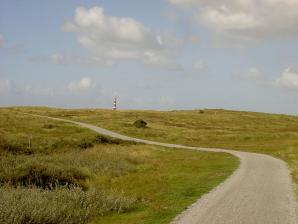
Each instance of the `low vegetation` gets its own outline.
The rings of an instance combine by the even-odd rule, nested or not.
[[[36,187],[30,187],[26,188],[22,187],[12,188],[8,186],[0,187],[0,196],[1,200],[0,207],[0,223],[22,224],[27,223],[63,223],[68,224],[85,223],[90,221],[90,217],[102,216],[107,213],[112,212],[121,213],[127,211],[131,208],[133,201],[120,195],[115,196],[109,195],[109,196],[104,192],[95,189],[87,191],[83,191],[79,188],[74,187],[68,188],[57,188],[44,190]]]
[[[147,126],[147,122],[143,121],[145,120],[140,119],[138,120],[137,120],[132,124],[137,128],[145,128]]]
[[[178,150],[133,143],[99,135],[91,131],[66,123],[43,118],[26,115],[13,108],[8,109],[2,108],[0,114],[0,223],[14,223],[18,224],[35,223],[138,223],[167,223],[194,201],[220,183],[234,171],[238,164],[238,160],[229,154],[205,153],[187,150]],[[24,107],[21,112],[28,111]]]
[[[169,111],[170,112],[148,111],[122,111],[112,112],[108,110],[66,110],[46,108],[27,108],[26,111],[60,117],[91,123],[99,126],[131,136],[164,142],[176,143],[195,146],[210,147],[216,147],[247,151],[258,152],[271,155],[286,161],[291,169],[294,182],[298,185],[298,116],[237,111],[219,110]],[[137,119],[144,119],[149,123],[148,128],[144,129],[135,128],[132,124]]]

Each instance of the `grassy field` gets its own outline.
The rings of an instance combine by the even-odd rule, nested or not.
[[[81,121],[90,123],[112,130],[132,136],[163,142],[176,143],[195,146],[210,147],[218,147],[246,151],[259,152],[269,154],[281,159],[287,162],[291,170],[294,181],[298,185],[298,116],[294,116],[249,112],[218,110],[169,111],[171,112],[147,111],[118,111],[114,112],[109,110],[64,110],[45,108],[19,108],[19,110],[23,110]],[[148,128],[142,129],[135,128],[132,124],[136,119],[144,119],[148,124]]]
[[[91,131],[66,123],[25,115],[21,113],[32,109],[36,113],[55,113],[55,116],[63,116],[70,111],[51,110],[30,108],[1,108],[0,114],[0,223],[111,223],[167,223],[198,198],[209,191],[229,176],[238,165],[238,160],[228,154],[206,153],[187,150],[177,150],[126,142],[98,135]],[[88,114],[83,118],[88,119]]]

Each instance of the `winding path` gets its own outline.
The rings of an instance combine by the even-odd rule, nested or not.
[[[240,167],[228,179],[209,193],[205,195],[187,209],[172,221],[172,224],[298,224],[297,213],[296,215],[297,204],[289,171],[285,163],[280,160],[267,155],[229,150],[193,147],[173,144],[162,143],[125,136],[93,125],[64,119],[33,115],[71,123],[90,129],[98,133],[120,139],[148,144],[174,148],[180,148],[204,151],[213,152],[223,152],[232,154],[240,159]]]

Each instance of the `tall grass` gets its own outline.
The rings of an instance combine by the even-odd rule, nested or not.
[[[74,167],[70,168],[66,168],[63,166],[56,165],[49,163],[45,163],[41,161],[29,159],[14,167],[9,164],[5,163],[6,164],[5,168],[0,171],[0,184],[9,184],[15,186],[28,186],[32,185],[41,188],[48,189],[59,186],[76,186],[86,190],[88,187],[86,181],[90,176],[90,171],[86,168]]]
[[[0,184],[10,184],[14,186],[27,186],[32,185],[43,188],[49,188],[57,186],[76,186],[86,190],[89,186],[88,181],[93,175],[110,173],[108,174],[112,176],[119,176],[136,170],[138,165],[144,162],[145,158],[141,155],[137,155],[133,153],[127,153],[127,146],[109,145],[102,146],[98,145],[92,149],[85,151],[74,153],[70,153],[47,155],[8,155],[0,157]]]
[[[133,196],[124,196],[121,192],[99,186],[90,187],[90,183],[97,175],[106,176],[112,178],[131,172],[143,161],[142,155],[135,155],[135,153],[127,153],[119,146],[107,146],[103,147],[98,144],[95,148],[85,151],[73,153],[67,153],[52,155],[7,155],[0,157],[0,182],[2,186],[0,189],[0,223],[14,223],[18,224],[33,223],[47,223],[51,224],[70,223],[85,223],[96,217],[104,215],[110,212],[114,212],[118,213],[125,212],[134,206],[136,202]]]
[[[108,172],[111,177],[127,173],[134,169],[138,165],[134,162],[134,157],[121,152],[121,145],[129,145],[130,143],[117,140],[108,137],[96,135],[94,132],[61,122],[57,122],[15,113],[11,113],[7,110],[1,110],[0,119],[0,223],[14,223],[18,224],[35,223],[57,224],[62,223],[88,223],[92,218],[111,212],[125,212],[135,204],[134,196],[125,196],[121,193],[99,187],[90,187],[90,183],[95,176],[99,174],[103,175]]]
[[[61,188],[61,187],[50,190],[46,190],[34,187],[25,188],[21,187],[13,188],[6,186],[0,188],[0,223],[13,224],[72,224],[81,224],[86,223],[96,216],[101,216],[109,212],[115,212],[120,213],[125,212],[132,208],[134,200],[120,195],[108,195],[104,192],[93,189],[87,191],[83,191],[79,188],[74,187],[70,188]]]

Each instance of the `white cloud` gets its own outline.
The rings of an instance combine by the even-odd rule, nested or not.
[[[202,60],[200,59],[196,61],[193,65],[193,69],[198,70],[206,70],[208,68],[207,64]]]
[[[72,91],[84,91],[92,89],[96,87],[96,82],[91,79],[87,77],[83,78],[77,82],[74,81],[69,83],[68,85],[68,89]]]
[[[257,27],[262,25],[261,21],[258,21],[255,17],[255,15],[247,13],[248,12],[238,11],[234,11],[224,5],[223,5],[219,8],[214,8],[206,9],[206,10],[203,14],[198,17],[198,19],[200,19],[210,28],[217,31],[231,31],[235,30],[242,31],[258,28]]]
[[[287,89],[294,90],[298,90],[298,73],[293,71],[289,68],[285,70],[277,80],[276,78],[276,84],[279,86],[283,87]]]
[[[263,79],[264,77],[262,73],[256,68],[251,68],[243,72],[239,75],[240,78],[248,80],[259,81]]]
[[[77,40],[80,45],[88,50],[90,54],[91,62],[101,65],[105,64],[109,65],[118,60],[140,60],[146,65],[162,67],[173,69],[177,68],[176,59],[181,49],[181,45],[177,38],[173,34],[165,33],[155,33],[141,23],[132,18],[126,17],[116,17],[105,15],[103,7],[94,7],[87,9],[79,6],[76,10],[73,20],[65,23],[62,28],[65,32],[72,32],[76,34]],[[60,61],[61,57],[56,59]]]
[[[167,0],[171,3],[179,7],[188,8],[193,12],[194,19],[199,25],[203,25],[212,30],[219,39],[234,41],[257,41],[285,37],[298,37],[298,9],[298,0],[216,0]]]

